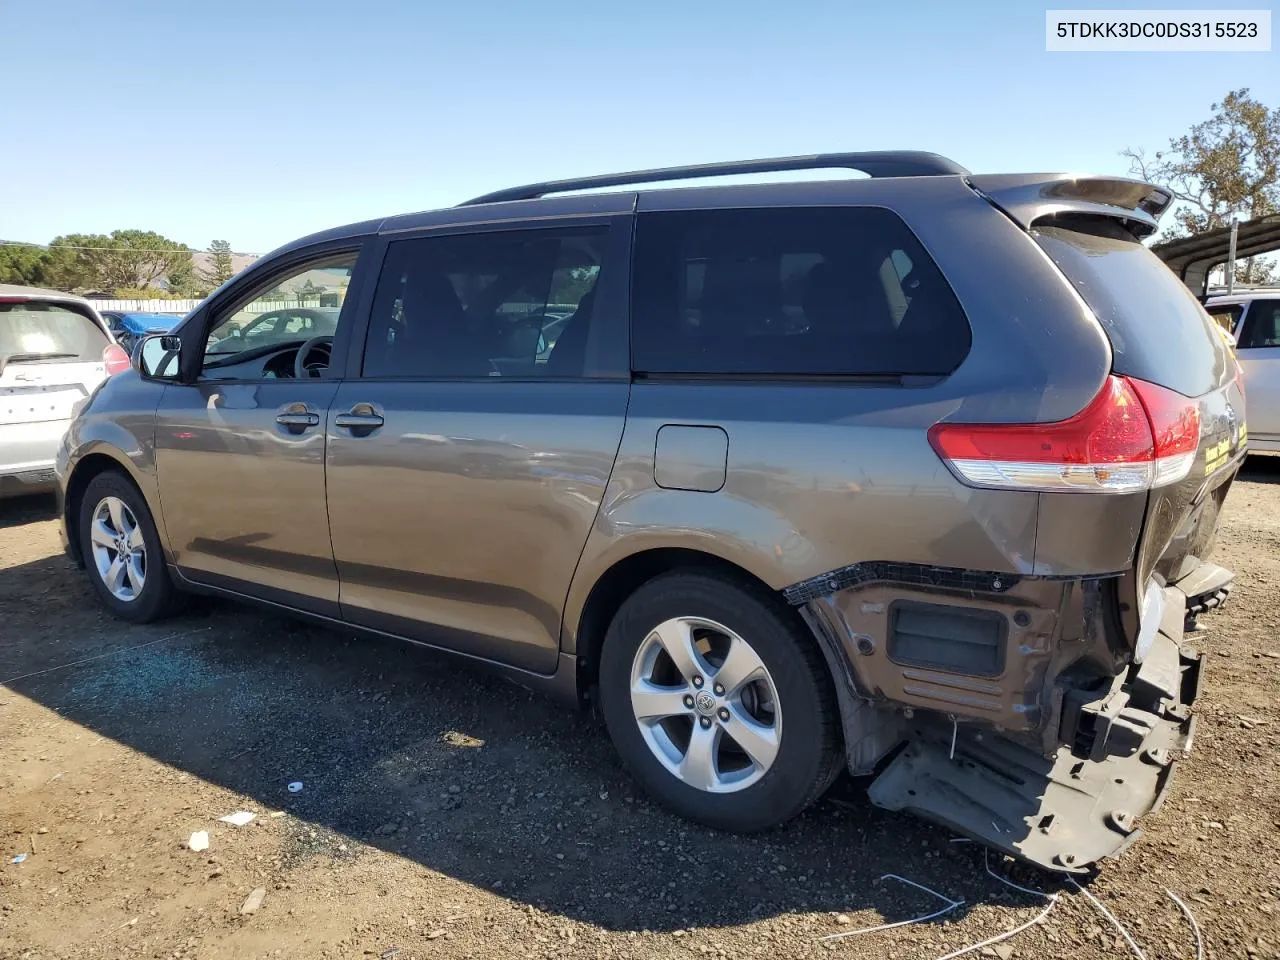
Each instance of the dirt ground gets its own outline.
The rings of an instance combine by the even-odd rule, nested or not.
[[[935,958],[1035,918],[1044,901],[1001,885],[984,872],[982,851],[938,828],[872,807],[851,779],[795,823],[765,836],[722,835],[678,820],[638,795],[616,761],[601,725],[465,665],[416,649],[362,642],[239,607],[209,602],[166,624],[132,628],[104,616],[80,573],[60,554],[50,498],[0,503],[0,958],[502,957],[784,957]],[[1087,888],[1118,917],[1151,959],[1195,957],[1193,931],[1165,891],[1180,895],[1201,924],[1207,957],[1280,957],[1280,639],[1280,460],[1253,459],[1230,495],[1217,556],[1240,576],[1233,600],[1195,641],[1209,656],[1195,754],[1179,771],[1167,804],[1143,823],[1147,834],[1119,861],[1106,863]],[[1062,893],[1046,921],[978,957],[1124,957],[1129,947],[1082,894],[1056,877],[991,861],[1020,883]],[[917,916],[941,907],[930,895],[883,876],[892,872],[965,903],[935,921],[828,942],[824,935]],[[240,809],[258,814],[246,827],[217,819]],[[207,851],[188,850],[190,834],[208,831]],[[266,894],[256,912],[240,908],[258,887]]]

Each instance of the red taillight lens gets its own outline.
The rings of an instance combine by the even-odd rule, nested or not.
[[[1161,486],[1181,479],[1187,475],[1194,461],[1200,438],[1200,415],[1198,403],[1174,391],[1145,381],[1132,379],[1128,381],[1138,395],[1147,414],[1155,444],[1153,486]]]
[[[117,344],[109,344],[103,351],[102,359],[108,376],[112,376],[129,368],[131,363],[129,355]]]
[[[1056,492],[1129,492],[1177,481],[1189,473],[1199,441],[1199,404],[1165,388],[1129,378],[1109,376],[1095,399],[1081,412],[1066,420],[1043,424],[1002,424],[986,425],[938,423],[929,432],[930,444],[962,480],[974,486]]]

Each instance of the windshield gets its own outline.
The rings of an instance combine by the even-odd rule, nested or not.
[[[100,362],[109,341],[105,333],[92,319],[68,306],[51,302],[23,301],[14,303],[0,303],[0,369],[10,362],[64,361]]]

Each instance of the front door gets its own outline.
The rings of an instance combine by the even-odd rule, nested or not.
[[[202,371],[196,383],[167,385],[157,413],[155,444],[163,517],[177,568],[189,579],[333,616],[337,616],[338,585],[329,538],[324,475],[325,421],[338,381],[322,376],[333,336],[312,337],[315,325],[294,319],[266,325],[259,318],[317,314],[310,303],[322,295],[334,322],[322,328],[332,334],[356,262],[355,252],[337,252],[294,266],[264,280],[212,316],[204,336]],[[304,379],[298,379],[296,357],[305,344]]]
[[[608,249],[625,231],[605,224],[422,237],[389,242],[370,312],[362,367],[339,387],[328,422],[327,471],[330,520],[343,616],[351,622],[545,674],[556,670],[562,609],[572,576],[606,487],[622,431],[629,388],[625,367],[625,262]]]
[[[1280,299],[1258,299],[1250,303],[1242,322],[1237,351],[1245,379],[1247,429],[1251,440],[1272,445],[1280,444]]]

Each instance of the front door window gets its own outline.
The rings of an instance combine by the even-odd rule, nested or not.
[[[336,331],[341,308],[346,296],[356,257],[356,253],[343,253],[331,259],[308,264],[291,273],[216,320],[209,333],[204,349],[203,371],[218,377],[217,371],[289,346],[296,346],[315,337],[332,337]]]

